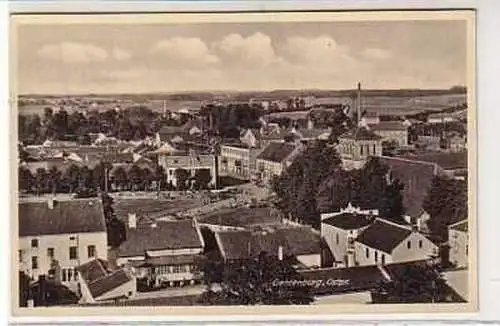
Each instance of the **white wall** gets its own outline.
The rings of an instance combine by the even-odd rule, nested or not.
[[[369,247],[363,244],[356,241],[355,244],[355,258],[356,264],[360,266],[371,265],[375,265],[382,262],[382,257],[385,257],[385,265],[394,261],[391,255],[382,251]],[[368,248],[368,258],[366,252]]]
[[[96,232],[94,233],[64,234],[56,235],[45,235],[37,237],[21,237],[19,240],[19,250],[23,250],[23,262],[19,264],[20,270],[24,271],[30,276],[36,279],[40,275],[47,274],[50,268],[51,259],[48,255],[48,248],[54,248],[54,259],[57,260],[61,269],[73,269],[80,265],[96,258],[107,260],[107,236],[105,232]],[[69,248],[73,246],[77,247],[78,259],[69,260]],[[94,245],[96,249],[96,257],[88,257],[87,246]],[[38,270],[32,270],[32,256],[38,257]],[[38,239],[38,248],[31,248],[31,239]],[[72,277],[72,281],[63,283],[73,288],[77,283]],[[75,237],[71,241],[70,237]]]
[[[355,239],[361,231],[367,227],[353,230],[345,230],[322,222],[321,228],[321,232],[322,236],[333,254],[336,262],[340,262],[347,267],[347,263],[348,241],[349,237],[353,238]],[[337,234],[339,241],[337,244]]]
[[[419,260],[428,259],[437,252],[437,246],[424,236],[417,232],[413,232],[410,236],[393,250],[392,254],[393,258],[393,262],[397,262],[414,261]],[[408,249],[408,242],[412,243],[411,244],[411,249]],[[420,241],[422,245],[420,248]]]
[[[125,283],[118,287],[110,291],[105,293],[101,296],[97,298],[94,299],[97,301],[101,301],[108,300],[125,296],[130,298],[134,296],[136,292],[137,287],[135,278],[132,278],[129,282]]]
[[[468,233],[451,229],[449,231],[449,239],[450,249],[449,256],[450,262],[454,264],[458,267],[466,267],[468,264],[468,248],[467,250],[468,242]]]
[[[316,254],[302,255],[297,256],[297,260],[304,265],[308,267],[321,267],[321,254],[319,253]]]

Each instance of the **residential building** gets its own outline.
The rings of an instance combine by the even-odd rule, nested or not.
[[[298,128],[294,127],[286,131],[285,137],[290,136],[294,138],[298,142],[307,142],[319,140],[324,140],[324,141],[328,140],[331,133],[331,130],[327,128],[322,129],[316,128],[310,127],[312,128]]]
[[[468,267],[468,250],[469,242],[468,227],[468,223],[467,218],[456,223],[452,224],[448,226],[449,240],[449,259],[451,263],[457,267]]]
[[[109,269],[107,262],[99,259],[94,259],[76,268],[78,275],[79,290],[81,294],[80,303],[95,303],[103,301],[130,298],[134,297],[137,287],[136,280],[132,273],[124,268],[120,268],[113,270]]]
[[[418,135],[417,138],[417,144],[429,150],[436,150],[436,151],[441,149],[441,136],[431,135]]]
[[[363,124],[368,125],[375,125],[379,123],[380,123],[380,118],[378,112],[372,111],[368,111],[363,114],[361,119]]]
[[[134,268],[136,277],[147,281],[150,286],[157,287],[164,285],[173,286],[180,286],[199,282],[202,276],[199,263],[203,259],[204,243],[197,221],[193,219],[147,223],[137,223],[135,214],[129,214],[126,241],[119,246],[117,254],[117,265],[122,266],[129,265]]]
[[[400,147],[404,147],[408,145],[408,128],[403,122],[397,121],[384,121],[370,126],[370,129],[376,134],[382,137],[382,141],[391,141],[396,143]]]
[[[204,151],[201,152],[193,149],[185,150],[179,150],[176,148],[172,147],[172,151],[161,148],[154,152],[158,158],[158,164],[163,167],[167,177],[167,182],[171,182],[176,187],[178,183],[176,170],[180,169],[188,172],[188,178],[194,178],[199,170],[204,170],[210,173],[211,178],[209,184],[211,186],[216,186],[218,172],[217,165],[217,159],[215,155]]]
[[[19,268],[32,278],[37,279],[39,275],[46,275],[51,276],[60,281],[71,289],[76,291],[78,278],[75,268],[91,260],[98,258],[107,260],[107,237],[103,206],[101,200],[91,199],[56,200],[52,196],[46,201],[28,201],[19,203],[19,240],[18,244]]]
[[[260,147],[260,140],[259,142],[260,134],[260,129],[252,128],[248,128],[250,129],[243,130],[240,136],[240,141],[245,145],[250,148],[256,148]]]
[[[333,265],[335,267],[350,267],[355,266],[354,256],[355,244],[354,246],[355,240],[362,231],[371,225],[375,218],[373,215],[367,214],[361,214],[357,212],[336,212],[338,213],[321,214],[321,236],[325,241],[333,255],[334,260]]]
[[[358,235],[355,242],[355,261],[357,265],[372,265],[414,261],[423,260],[427,260],[437,255],[438,247],[422,234],[412,229],[411,226],[402,225],[377,218],[375,222]]]
[[[265,183],[269,183],[274,176],[279,176],[287,167],[291,165],[293,161],[303,148],[303,146],[289,143],[272,142],[256,157],[257,169],[256,173],[259,180]]]
[[[382,138],[374,133],[374,132],[364,127],[357,127],[349,131],[338,137],[339,144],[338,145],[338,150],[342,160],[343,164],[346,169],[361,168],[370,156],[382,156]]]
[[[287,226],[285,227],[269,228],[255,231],[247,230],[232,230],[215,232],[215,238],[222,258],[226,261],[231,261],[254,258],[263,252],[265,252],[281,260],[287,257],[295,259],[297,267],[302,268],[321,267],[321,240],[320,235],[309,227],[304,226],[300,227]]]
[[[452,137],[445,139],[445,149],[446,149],[452,152],[462,152],[466,150],[467,148],[467,140],[465,136],[454,135]]]
[[[220,164],[219,168],[221,173],[227,173],[247,179],[249,179],[256,170],[256,163],[257,157],[263,150],[259,148],[253,148],[243,144],[234,144],[221,145],[220,154]]]
[[[456,118],[454,114],[450,113],[436,113],[434,114],[430,114],[428,117],[427,122],[432,124],[437,123],[443,123],[456,121]]]

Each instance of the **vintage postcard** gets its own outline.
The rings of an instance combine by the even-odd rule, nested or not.
[[[451,11],[174,14],[38,15],[11,15],[11,55],[12,119],[17,122],[12,133],[13,174],[18,182],[12,185],[12,202],[18,213],[12,217],[12,303],[15,316],[79,316],[157,314],[195,315],[249,314],[468,313],[477,311],[475,36],[475,11]]]

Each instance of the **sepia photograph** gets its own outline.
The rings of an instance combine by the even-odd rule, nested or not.
[[[15,128],[11,132],[13,167],[12,201],[18,212],[12,217],[12,303],[15,314],[123,314],[154,307],[165,313],[191,307],[199,314],[228,311],[237,314],[252,306],[255,312],[293,312],[306,306],[316,313],[411,312],[472,312],[477,311],[476,142],[474,10],[449,11],[172,14],[11,15],[11,110]]]

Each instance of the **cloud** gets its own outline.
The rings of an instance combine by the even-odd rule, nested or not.
[[[164,63],[168,65],[169,63],[173,68],[181,64],[188,66],[201,66],[214,64],[219,62],[219,59],[214,55],[211,52],[205,43],[201,39],[197,38],[173,37],[174,38],[164,39],[155,43],[151,50],[152,54],[160,55],[164,59]]]
[[[121,61],[125,61],[130,59],[131,58],[131,54],[127,51],[124,50],[120,48],[115,47],[112,51],[112,57],[117,60]]]
[[[384,49],[376,48],[369,48],[363,51],[363,56],[368,59],[382,60],[386,60],[392,58],[392,52],[388,50]]]
[[[106,60],[108,58],[108,54],[106,50],[90,43],[66,42],[62,42],[60,43],[46,44],[40,48],[37,52],[38,55],[43,58],[71,64],[83,63],[98,62]]]
[[[266,66],[270,64],[275,63],[281,59],[276,56],[272,43],[272,39],[267,35],[259,32],[244,38],[242,35],[235,33],[228,35],[221,40],[213,44],[212,46],[214,50],[225,62],[245,65],[258,66]]]
[[[329,67],[335,66],[340,67],[347,64],[351,65],[355,62],[348,48],[340,45],[330,36],[322,35],[314,38],[296,37],[291,37],[287,39],[282,49],[287,60],[295,64],[319,66],[325,68],[325,65]]]

